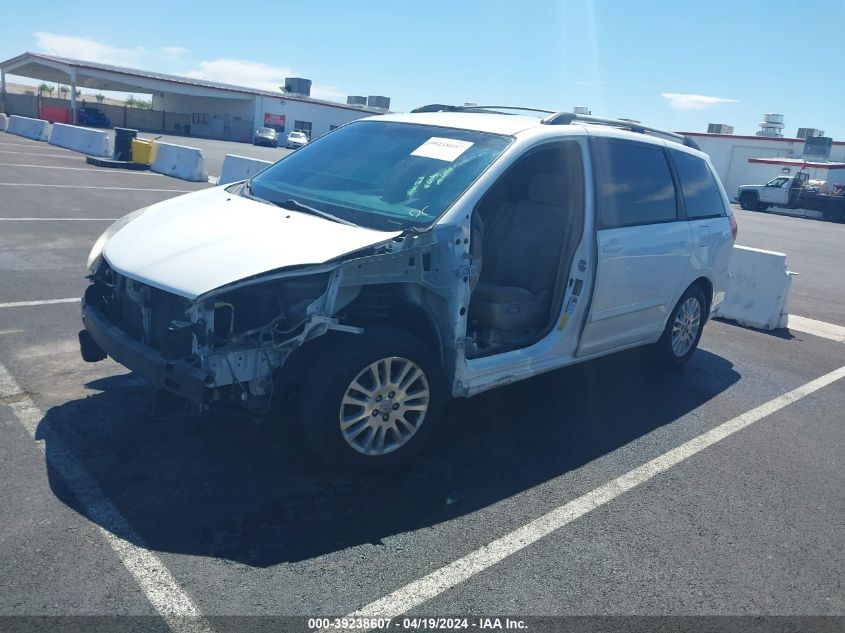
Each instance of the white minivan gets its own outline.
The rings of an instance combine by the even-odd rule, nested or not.
[[[682,366],[694,352],[707,319],[724,299],[729,260],[737,229],[726,194],[707,157],[685,137],[624,121],[526,109],[435,105],[406,114],[378,116],[346,124],[289,155],[251,179],[174,198],[134,212],[109,228],[93,247],[88,264],[91,283],[83,298],[81,348],[85,361],[111,357],[200,412],[231,404],[263,416],[277,397],[295,395],[303,431],[318,450],[335,463],[368,470],[387,469],[408,458],[437,433],[441,405],[448,397],[467,397],[538,374],[636,346],[651,346],[657,358],[672,367]]]

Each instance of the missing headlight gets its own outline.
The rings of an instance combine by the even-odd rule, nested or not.
[[[213,298],[214,322],[214,339],[219,343],[225,343],[255,334],[266,332],[287,332],[293,330],[305,320],[307,306],[320,296],[326,289],[330,275],[326,274],[290,278],[263,284],[258,284],[226,292]]]

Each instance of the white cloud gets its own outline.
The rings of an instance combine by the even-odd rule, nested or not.
[[[181,57],[189,52],[187,48],[176,46],[168,46],[150,49],[141,46],[128,48],[116,47],[91,38],[45,32],[34,32],[37,50],[46,54],[75,59],[98,62],[113,65],[145,68],[150,69],[175,57]]]
[[[728,103],[739,103],[737,99],[719,97],[693,94],[675,93],[661,93],[661,96],[668,100],[670,107],[677,110],[696,110],[709,108],[718,105]]]
[[[273,66],[259,62],[224,58],[210,61],[201,61],[198,67],[186,72],[184,76],[278,92],[285,82],[285,78],[299,76],[293,69],[286,67]],[[334,100],[345,99],[347,93],[339,87],[316,84],[312,84],[311,96],[319,99]]]
[[[201,61],[198,67],[185,73],[185,76],[273,91],[278,91],[283,84],[286,77],[294,76],[290,68],[273,66],[258,62],[230,59],[219,59],[210,61]]]

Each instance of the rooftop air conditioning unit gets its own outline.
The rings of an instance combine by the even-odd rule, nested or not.
[[[709,123],[708,126],[707,133],[729,135],[734,133],[734,127],[730,125],[718,123]]]

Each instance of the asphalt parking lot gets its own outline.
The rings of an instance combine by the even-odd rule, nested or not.
[[[763,333],[716,320],[707,325],[700,349],[686,368],[672,375],[651,368],[637,350],[569,368],[451,405],[448,430],[429,455],[390,477],[339,476],[313,457],[291,420],[152,418],[149,387],[110,360],[88,365],[79,358],[77,336],[85,260],[91,245],[111,220],[146,205],[207,186],[153,174],[93,168],[73,152],[0,132],[0,509],[0,616],[114,615],[165,616],[147,623],[152,630],[245,630],[244,622],[226,616],[340,616],[357,612],[443,616],[491,615],[726,616],[839,616],[813,625],[816,630],[835,630],[845,615],[845,525],[842,511],[845,391],[845,344],[794,329]],[[845,327],[845,287],[840,270],[845,225],[739,211],[739,244],[785,251],[795,271],[792,314]]]

